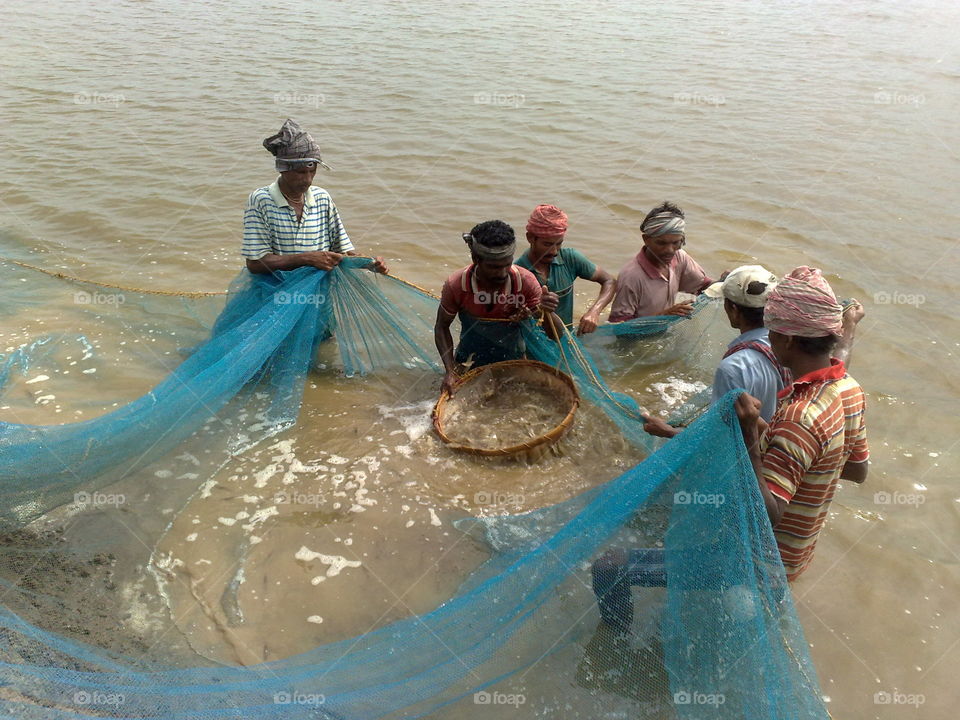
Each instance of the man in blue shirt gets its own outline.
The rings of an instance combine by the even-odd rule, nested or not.
[[[715,373],[712,398],[714,403],[733,388],[743,388],[751,395],[761,400],[761,417],[768,422],[776,410],[777,393],[789,384],[788,372],[777,360],[772,351],[763,321],[764,306],[769,292],[777,286],[777,276],[759,265],[748,265],[739,267],[730,272],[723,281],[712,284],[703,292],[710,297],[723,297],[725,311],[732,327],[737,328],[741,334],[731,342]],[[643,428],[650,434],[669,438],[679,433],[680,429],[670,426],[660,418],[649,417]]]

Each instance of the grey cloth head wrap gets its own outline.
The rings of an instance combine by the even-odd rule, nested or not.
[[[654,216],[645,221],[641,227],[641,233],[646,236],[651,237],[657,237],[669,234],[685,234],[685,219],[668,211],[664,211]]]
[[[283,124],[278,133],[267,138],[263,142],[263,146],[275,156],[276,171],[283,172],[296,169],[310,163],[315,163],[328,170],[332,169],[321,160],[320,148],[311,135],[303,130],[296,122],[288,118]]]
[[[507,245],[493,247],[487,246],[482,244],[469,233],[464,233],[462,237],[464,241],[470,248],[472,252],[481,260],[501,260],[511,257],[515,253],[516,243],[515,241]]]

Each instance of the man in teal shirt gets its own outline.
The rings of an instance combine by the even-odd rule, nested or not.
[[[599,283],[601,288],[598,298],[580,319],[577,331],[579,335],[593,332],[598,325],[600,313],[612,301],[615,291],[615,279],[603,269],[598,267],[577,250],[562,247],[568,225],[567,215],[554,205],[539,205],[533,211],[526,226],[526,237],[531,247],[516,260],[515,264],[533,272],[542,285],[549,291],[544,293],[541,304],[545,309],[554,311],[568,328],[573,326],[573,288],[575,280],[579,277]]]

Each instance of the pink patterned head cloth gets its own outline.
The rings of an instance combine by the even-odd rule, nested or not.
[[[829,335],[842,335],[842,308],[828,282],[823,277],[820,269],[801,266],[791,271],[768,296],[764,311],[764,323],[767,329],[785,335],[808,337],[823,337]]]
[[[526,226],[526,231],[537,237],[550,238],[562,237],[566,233],[568,226],[568,216],[560,209],[553,205],[539,205],[533,210]]]

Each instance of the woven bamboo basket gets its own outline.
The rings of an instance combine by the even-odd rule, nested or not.
[[[461,377],[454,390],[458,391],[489,373],[504,374],[512,379],[519,378],[549,390],[564,400],[567,411],[562,420],[548,432],[516,445],[499,448],[474,447],[454,441],[445,433],[445,422],[449,414],[450,394],[444,391],[435,405],[432,415],[434,428],[441,439],[451,449],[470,454],[494,458],[511,458],[533,462],[541,458],[567,431],[573,423],[574,415],[581,401],[573,380],[565,373],[547,364],[534,360],[520,359],[494,363],[470,370]]]

